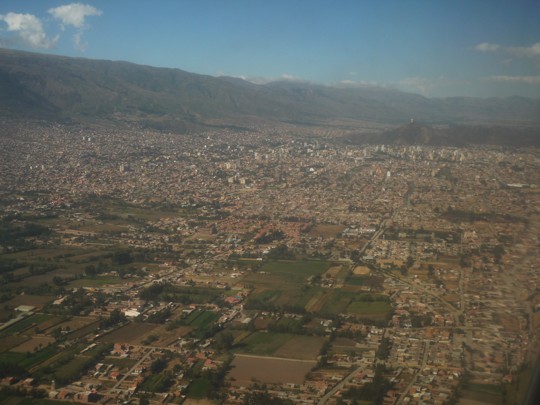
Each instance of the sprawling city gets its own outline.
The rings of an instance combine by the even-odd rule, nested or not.
[[[333,131],[291,125],[212,130],[185,136],[137,128],[111,129],[33,122],[4,122],[0,144],[1,264],[0,355],[3,394],[83,402],[116,403],[290,403],[313,404],[373,403],[396,404],[523,403],[538,354],[540,321],[539,256],[540,163],[537,149],[496,146],[445,147],[394,145],[354,145]]]

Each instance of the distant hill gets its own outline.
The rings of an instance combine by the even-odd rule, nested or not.
[[[158,68],[128,63],[63,57],[0,49],[0,117],[35,118],[81,122],[99,120],[119,123],[132,122],[156,128],[179,130],[219,123],[242,123],[260,120],[312,125],[338,119],[359,120],[393,124],[408,122],[411,117],[426,123],[527,125],[540,125],[540,100],[517,97],[484,99],[464,98],[431,99],[417,95],[381,87],[335,87],[305,83],[286,81],[257,85],[237,78],[204,76],[176,69]]]
[[[352,134],[345,139],[346,142],[357,144],[381,144],[410,146],[415,145],[438,146],[462,146],[480,144],[515,146],[521,147],[526,146],[540,146],[540,126],[525,127],[507,126],[490,126],[484,125],[431,127],[414,122],[399,126],[394,129],[381,133],[368,133]]]

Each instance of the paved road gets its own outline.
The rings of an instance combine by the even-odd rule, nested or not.
[[[344,385],[350,382],[354,375],[364,369],[364,366],[360,366],[352,371],[350,374],[345,377],[337,384],[326,394],[317,402],[317,405],[323,405],[338,391],[343,388]]]
[[[119,387],[127,377],[131,375],[132,371],[139,367],[155,350],[156,349],[152,348],[127,372],[124,375],[111,389],[110,391],[112,392],[120,389],[117,387]]]
[[[414,376],[409,384],[402,393],[396,404],[397,405],[401,405],[411,388],[416,382],[421,371],[425,366],[426,364],[429,351],[428,348],[429,348],[429,344],[428,342],[424,342],[424,350],[422,362],[419,368],[416,372]]]

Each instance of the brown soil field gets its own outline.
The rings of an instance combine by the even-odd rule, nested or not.
[[[25,295],[19,295],[12,299],[4,303],[3,306],[16,307],[23,305],[30,305],[40,309],[46,304],[55,298],[51,296]]]
[[[71,331],[75,331],[95,322],[97,319],[90,317],[74,317],[59,324],[54,324],[47,329],[44,333],[51,333],[55,329],[59,327],[66,331],[66,327]],[[39,326],[42,328],[47,328],[44,323]]]
[[[149,346],[162,347],[166,347],[176,342],[179,338],[184,336],[188,334],[192,329],[192,327],[186,326],[181,326],[170,331],[166,331],[165,325],[161,325],[149,333],[144,336],[140,337],[135,344],[142,344],[142,342],[147,336],[152,335],[158,336],[158,339],[153,342],[149,344]]]
[[[26,338],[22,336],[18,335],[12,335],[0,339],[0,352],[2,352],[7,351],[16,346],[19,345],[26,340]]]
[[[338,266],[333,266],[328,269],[322,276],[323,279],[327,277],[335,278],[339,273],[342,268],[342,266],[340,265]]]
[[[267,329],[270,324],[275,323],[275,320],[271,318],[256,318],[254,321],[254,323],[255,329],[259,330],[263,330]]]
[[[49,331],[56,327],[56,325],[57,325],[62,322],[62,318],[60,317],[56,317],[56,316],[43,322],[39,323],[38,328],[39,326],[39,333],[44,333],[42,332],[48,329],[49,329]],[[32,328],[24,331],[25,334],[33,335],[36,334],[34,328]]]
[[[94,331],[99,325],[99,321],[96,320],[91,323],[72,332],[69,336],[70,338],[75,339],[82,337]]]
[[[318,237],[320,236],[324,238],[334,238],[338,233],[342,232],[345,228],[345,226],[341,225],[332,225],[318,224],[314,229],[309,232],[309,235],[312,236]]]
[[[240,355],[236,355],[231,364],[232,368],[227,377],[233,386],[242,387],[247,387],[256,382],[271,384],[274,383],[288,383],[303,384],[306,374],[316,365],[316,361],[304,361],[253,356]]]
[[[50,337],[39,336],[41,337],[33,337],[29,340],[11,349],[11,351],[21,353],[32,352],[41,345],[41,347],[45,347],[50,344],[54,343],[55,339]]]
[[[325,339],[321,337],[307,336],[297,336],[292,339],[284,343],[273,355],[277,357],[306,360],[315,360],[319,353]]]
[[[146,335],[154,335],[158,336],[158,334],[154,333],[160,325],[153,324],[147,323],[131,323],[127,325],[106,335],[99,338],[99,341],[109,343],[116,343],[139,344],[140,341],[144,340]]]
[[[357,275],[366,275],[370,274],[371,271],[370,270],[367,266],[356,266],[353,271],[354,274]]]
[[[332,346],[335,348],[352,348],[356,347],[356,343],[354,340],[346,338],[337,338],[332,342]]]
[[[183,403],[183,404],[188,405],[216,405],[220,402],[216,400],[204,399],[193,399],[187,398]]]
[[[305,306],[305,310],[308,312],[316,312],[320,311],[324,303],[324,297],[325,295],[323,291],[319,292],[310,299]]]

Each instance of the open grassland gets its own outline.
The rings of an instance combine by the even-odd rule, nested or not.
[[[239,387],[248,387],[256,382],[269,384],[278,383],[282,384],[286,383],[303,384],[305,377],[316,364],[316,361],[303,361],[288,359],[280,359],[265,357],[255,357],[240,355],[236,355],[231,365],[231,369],[227,376],[227,380],[234,386]]]

